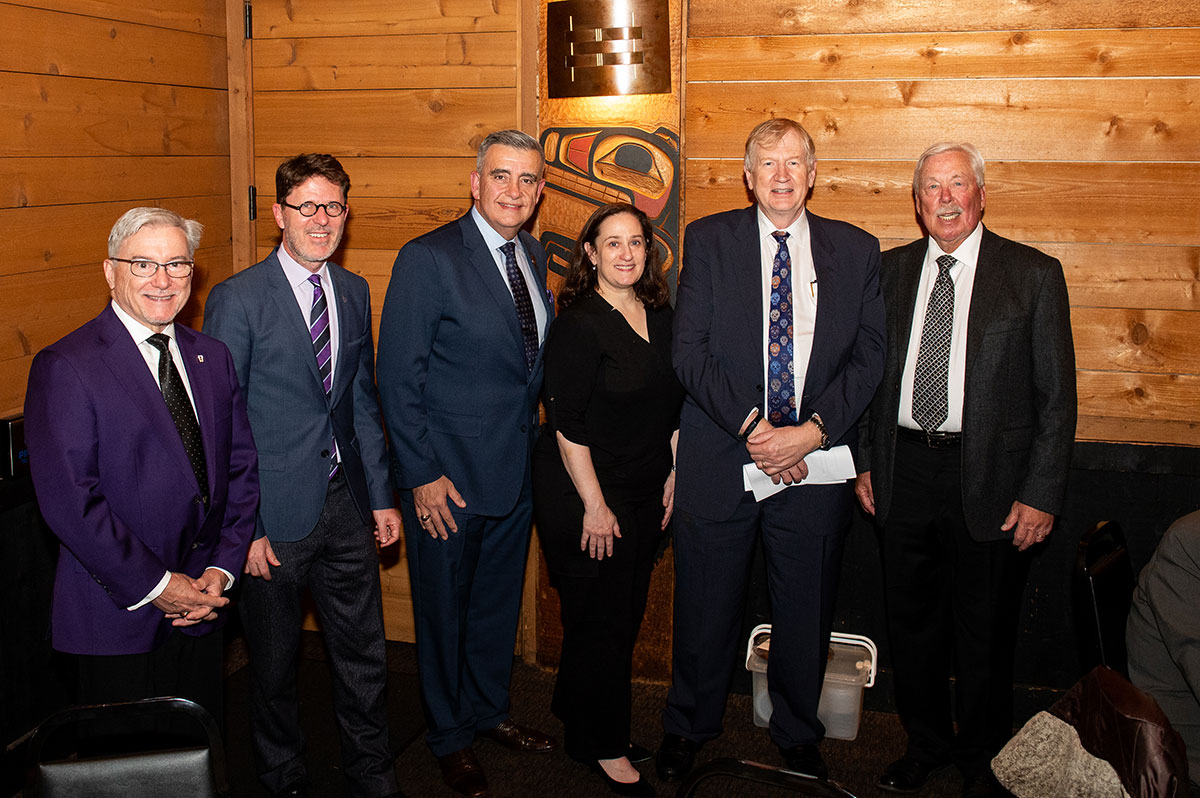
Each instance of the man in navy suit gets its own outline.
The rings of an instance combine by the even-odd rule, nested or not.
[[[769,731],[789,769],[822,778],[828,775],[817,746],[825,732],[817,716],[844,540],[851,518],[853,495],[849,484],[802,484],[808,473],[805,458],[816,450],[856,442],[858,420],[882,375],[885,321],[879,291],[879,241],[859,228],[808,213],[804,205],[816,178],[813,141],[799,124],[779,117],[756,126],[746,142],[744,169],[756,205],[699,219],[687,226],[673,340],[674,367],[688,394],[682,412],[678,445],[674,545],[676,573],[673,670],[656,770],[664,780],[686,775],[701,744],[719,735],[732,669],[743,642],[738,638],[755,541],[762,538],[773,624],[767,686],[774,706]],[[746,465],[789,487],[759,502],[744,486]]]
[[[1061,263],[1044,253],[992,233],[981,223],[986,200],[983,158],[971,144],[942,143],[925,150],[914,169],[913,196],[928,237],[885,252],[882,287],[888,314],[888,346],[884,375],[864,428],[856,493],[881,530],[886,605],[897,708],[908,734],[907,753],[884,771],[878,787],[891,792],[914,793],[952,763],[964,773],[964,796],[1007,795],[991,774],[990,761],[1012,733],[1012,672],[1018,608],[1026,559],[1018,554],[1046,539],[1063,501],[1076,423],[1075,369],[1067,290]],[[952,701],[950,687],[952,662],[956,677]]]
[[[140,207],[126,212],[111,229],[104,271],[113,299],[98,317],[37,354],[31,368],[25,406],[31,472],[43,516],[61,544],[53,596],[51,633],[54,648],[77,656],[79,702],[87,705],[173,694],[193,699],[221,718],[222,648],[218,611],[230,602],[225,595],[240,571],[253,530],[258,491],[255,445],[229,353],[223,344],[172,322],[189,297],[201,225],[162,208]]]
[[[302,625],[301,593],[307,587],[316,605],[334,678],[334,708],[341,734],[343,766],[353,797],[370,798],[399,794],[389,747],[385,697],[386,655],[376,541],[384,547],[398,541],[400,524],[388,478],[385,442],[375,388],[370,300],[367,281],[328,260],[340,244],[348,213],[349,177],[335,157],[308,153],[285,161],[277,168],[274,216],[282,232],[282,245],[261,262],[214,287],[207,300],[204,330],[228,344],[249,409],[262,471],[262,498],[255,537],[247,558],[242,607],[252,678],[251,728],[260,779],[273,795],[304,795],[307,783],[296,691],[296,660]]]
[[[538,429],[537,399],[542,379],[541,344],[554,309],[545,288],[546,259],[542,247],[522,227],[533,214],[543,187],[543,152],[536,140],[518,130],[491,133],[480,145],[471,182],[474,208],[466,215],[410,242],[398,253],[385,301],[380,328],[379,385],[391,447],[393,476],[401,497],[416,629],[419,669],[431,751],[439,760],[446,784],[466,796],[488,795],[488,785],[471,746],[478,735],[521,751],[553,751],[556,741],[510,720],[508,689],[531,520],[530,452]]]

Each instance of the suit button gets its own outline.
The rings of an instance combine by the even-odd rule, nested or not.
[[[757,392],[761,392],[764,390],[764,386],[760,384],[755,386],[755,391]]]
[[[526,433],[528,429],[527,425],[522,424],[524,425],[521,425],[520,430],[522,433]]]
[[[199,543],[194,542],[191,547],[192,550],[195,550],[199,548]]]
[[[322,450],[320,453],[320,457],[323,458],[327,459],[330,455],[330,454],[329,450]]]

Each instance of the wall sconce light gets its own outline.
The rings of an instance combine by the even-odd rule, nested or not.
[[[662,93],[671,92],[669,16],[668,0],[561,0],[547,4],[548,93],[551,98]]]

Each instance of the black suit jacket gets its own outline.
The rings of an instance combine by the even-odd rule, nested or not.
[[[745,493],[741,466],[751,460],[744,444],[736,435],[750,410],[764,403],[761,248],[756,206],[707,216],[690,224],[685,233],[684,262],[678,294],[673,343],[673,364],[688,394],[682,410],[677,459],[676,505],[710,520],[728,520]],[[811,354],[797,410],[799,420],[818,412],[833,444],[857,444],[857,424],[879,382],[884,351],[884,310],[879,288],[880,257],[878,239],[847,223],[815,216],[807,211],[819,295]]]
[[[968,320],[963,416],[962,461],[963,511],[972,538],[981,541],[1003,539],[1013,534],[999,529],[1015,500],[1056,515],[1061,507],[1074,437],[1077,413],[1074,354],[1066,286],[1061,262],[1033,248],[1001,237],[984,228],[975,274]],[[883,253],[882,292],[888,313],[888,347],[883,380],[870,408],[870,422],[864,425],[858,471],[871,471],[876,523],[883,525],[891,503],[895,442],[902,376],[910,340],[920,275],[928,245],[926,238]]]

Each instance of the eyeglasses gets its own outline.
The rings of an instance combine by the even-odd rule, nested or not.
[[[303,217],[311,217],[315,215],[318,209],[324,209],[327,215],[332,218],[338,217],[345,213],[347,206],[338,202],[323,203],[319,204],[310,201],[306,201],[297,206],[286,202],[280,203],[285,207],[297,210]]]
[[[164,269],[167,275],[172,278],[182,278],[191,275],[194,269],[194,261],[188,260],[177,260],[166,263],[161,263],[145,259],[128,259],[112,257],[108,260],[129,264],[130,270],[134,276],[142,278],[149,278],[154,276],[160,268]]]

